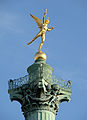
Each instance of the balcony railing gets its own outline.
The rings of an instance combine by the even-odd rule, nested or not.
[[[10,79],[8,83],[9,89],[10,90],[17,89],[18,88],[25,84],[29,84],[30,83],[29,79],[29,75],[27,75],[25,76],[17,79],[11,80]],[[71,88],[72,90],[72,84],[70,80],[69,81],[58,78],[55,77],[57,76],[52,76],[52,80],[54,84],[58,84],[59,87],[65,90],[72,91]]]
[[[52,79],[54,83],[58,84],[59,87],[66,90],[71,91],[72,91],[72,84],[71,80],[66,81],[68,80],[64,80],[60,78],[56,78],[56,76],[52,76]]]
[[[18,79],[11,80],[11,78],[8,82],[9,90],[15,89],[20,87],[25,84],[28,84],[29,79],[29,75],[26,75],[26,76],[18,78]]]

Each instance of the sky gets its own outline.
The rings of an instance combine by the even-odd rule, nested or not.
[[[65,79],[66,80],[71,80],[72,82],[72,91],[71,100],[69,103],[65,102],[60,104],[59,107],[59,111],[56,117],[56,120],[86,120],[87,118],[87,1],[85,0],[43,0],[45,1],[39,0],[0,0],[0,80],[0,120],[24,120],[24,117],[21,111],[21,105],[17,102],[16,101],[12,102],[10,100],[8,92],[8,83],[9,79],[15,79],[21,77],[22,77],[28,74],[27,71],[28,66],[29,66],[34,63],[34,56],[38,49],[41,40],[39,38],[33,43],[29,46],[26,45],[27,42],[31,41],[34,36],[39,32],[37,25],[34,21],[30,16],[29,14],[31,13],[41,19],[44,12],[44,9],[47,8],[47,17],[49,17],[50,23],[50,25],[54,27],[54,30],[51,31],[46,33],[46,39],[42,48],[42,51],[46,53],[47,57],[47,63],[54,69],[54,73],[52,74],[56,75],[56,77]]]

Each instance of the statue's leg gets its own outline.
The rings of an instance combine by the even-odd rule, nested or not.
[[[39,32],[28,44],[27,42],[27,45],[31,44],[34,40],[41,36],[41,33],[43,32]]]
[[[41,42],[38,50],[40,53],[41,49],[41,48],[44,42],[45,38],[45,34],[44,32],[41,36]]]

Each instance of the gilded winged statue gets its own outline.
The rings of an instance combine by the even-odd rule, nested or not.
[[[46,31],[50,31],[55,27],[51,27],[51,25],[49,29],[47,26],[49,23],[49,19],[45,20],[45,17],[47,13],[47,9],[46,8],[43,16],[43,21],[42,21],[38,18],[35,16],[31,14],[30,15],[35,21],[40,29],[40,32],[28,43],[26,44],[29,45],[30,44],[39,37],[41,36],[41,42],[38,50],[40,53],[41,49],[41,48],[45,40],[45,35]]]

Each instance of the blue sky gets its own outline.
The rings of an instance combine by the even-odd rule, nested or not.
[[[53,74],[64,79],[69,80],[69,78],[72,82],[72,93],[71,100],[68,104],[67,102],[63,103],[59,106],[59,111],[56,120],[75,120],[77,119],[82,120],[86,120],[87,118],[87,62],[87,1],[85,0],[43,0],[45,1],[37,0],[38,1],[32,0],[0,0],[0,79],[1,77],[0,84],[0,120],[24,120],[24,118],[21,111],[21,107],[19,103],[15,102],[11,103],[9,98],[8,91],[8,81],[10,78],[13,79],[21,77],[26,75],[27,73],[27,67],[34,63],[34,56],[37,51],[39,45],[41,40],[39,38],[33,43],[29,46],[25,44],[30,41],[37,34],[39,30],[37,26],[33,20],[29,15],[31,13],[35,15],[41,19],[45,8],[48,10],[47,15],[49,17],[50,21],[50,25],[54,26],[54,30],[50,31],[51,32],[46,33],[46,39],[42,48],[42,52],[43,50],[47,55],[47,63],[52,66],[54,70]]]

